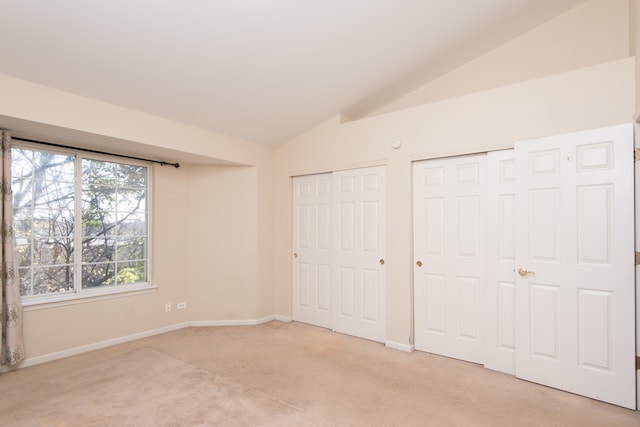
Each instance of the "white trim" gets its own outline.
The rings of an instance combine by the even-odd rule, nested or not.
[[[11,370],[24,368],[88,352],[144,338],[169,332],[190,327],[239,326],[254,326],[274,320],[287,323],[292,321],[291,317],[278,315],[274,315],[252,320],[231,320],[209,321],[189,321],[124,336],[85,345],[26,359],[14,368],[0,367],[0,373],[7,372]]]
[[[189,327],[205,327],[228,326],[255,326],[259,324],[257,320],[250,320],[207,320],[193,321],[189,322]]]
[[[287,323],[292,321],[291,317],[282,316],[278,315],[272,315],[257,319],[231,320],[222,320],[200,321],[193,321],[189,322],[189,326],[196,327],[219,326],[253,326],[258,325],[269,322],[275,320]]]
[[[134,296],[149,293],[158,289],[158,286],[147,284],[136,284],[129,287],[123,288],[116,286],[93,291],[87,291],[80,293],[66,294],[62,293],[37,300],[22,300],[23,309],[25,312],[29,311],[54,308],[70,305],[80,304],[116,298]]]
[[[385,347],[410,353],[414,351],[414,346],[411,344],[404,344],[388,340],[385,343]]]
[[[16,367],[23,368],[40,364],[80,354],[87,352],[104,348],[152,336],[185,328],[189,326],[189,322],[185,322],[134,334],[98,342],[82,346],[43,355],[26,359]],[[4,367],[0,371],[3,372],[10,370]]]

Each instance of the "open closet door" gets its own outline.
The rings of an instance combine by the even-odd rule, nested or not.
[[[516,191],[516,305],[517,327],[516,376],[524,379],[630,408],[635,408],[635,345],[633,131],[631,124],[520,142],[515,145]]]

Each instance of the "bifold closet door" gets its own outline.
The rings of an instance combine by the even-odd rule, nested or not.
[[[381,166],[342,171],[332,173],[293,177],[293,205],[292,311],[294,320],[329,328],[335,331],[384,343],[386,336],[386,327],[385,232],[385,168]]]
[[[331,241],[332,193],[333,183],[331,173],[323,174],[293,177],[293,217],[292,234],[293,238],[292,281],[292,314],[294,320],[328,328],[332,326],[331,299],[332,262]]]
[[[484,248],[485,212],[485,176],[486,154],[414,162],[414,317],[416,349],[478,363],[483,363],[483,305],[485,258]]]

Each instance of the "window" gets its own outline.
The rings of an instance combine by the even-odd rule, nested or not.
[[[76,153],[14,145],[12,149],[12,183],[14,210],[14,226],[21,294],[24,301],[47,301],[123,290],[136,289],[148,284],[149,258],[149,179],[147,165],[121,163]]]

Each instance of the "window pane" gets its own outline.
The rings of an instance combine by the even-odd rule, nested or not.
[[[24,149],[15,147],[11,149],[11,154],[12,176],[15,178],[30,178],[33,173],[33,151],[29,149]]]
[[[32,197],[33,183],[33,179],[27,178],[29,179],[12,179],[13,205],[14,211],[21,208],[28,208],[32,207],[33,198]],[[15,173],[13,176],[15,177]]]
[[[139,262],[132,262],[118,263],[117,284],[131,284],[146,281],[146,261],[141,261]]]
[[[141,260],[145,259],[146,242],[146,238],[132,238],[132,239],[121,241],[119,241],[117,248],[117,260],[120,261]]]
[[[16,216],[14,213],[14,224],[13,222],[14,230],[14,234],[17,239],[24,238],[24,239],[28,238],[32,236],[32,219],[21,219],[15,220]]]
[[[74,250],[74,202],[75,156],[34,150],[26,148],[14,147],[12,151],[12,185],[14,208],[14,230],[16,238],[16,260],[19,267],[20,293],[25,296],[74,291],[73,272]]]
[[[82,259],[84,263],[91,263],[110,262],[115,260],[115,241],[109,238],[103,237],[96,237],[90,238],[83,239],[83,244]]]
[[[74,187],[73,183],[69,183],[54,181],[35,181],[34,186],[34,202],[35,208],[73,209],[74,209]]]
[[[31,256],[32,256],[31,248],[32,248],[30,241],[26,239],[16,239],[16,263],[18,267],[29,267],[32,262]]]
[[[116,217],[115,212],[92,210],[90,211],[83,211],[82,221],[83,225],[83,236],[110,236],[116,233]]]
[[[74,182],[74,166],[75,156],[65,155],[38,151],[34,151],[34,177],[36,180],[59,181]]]
[[[32,227],[32,233],[36,238],[55,237],[72,237],[74,232],[75,220],[73,215],[73,211],[65,210],[56,210],[50,209],[48,210],[38,210],[34,212],[33,224],[27,223],[29,227]],[[20,228],[25,226],[24,221],[18,221],[19,223]]]
[[[91,212],[102,211],[116,211],[116,191],[114,187],[99,185],[89,185],[83,187],[82,206],[83,211]]]
[[[119,216],[118,230],[117,232],[120,239],[137,236],[142,237],[146,236],[146,215],[143,213],[121,213]]]
[[[146,206],[146,190],[127,190],[119,189],[117,197],[117,208],[119,212],[136,212],[141,210],[145,210]]]
[[[33,267],[33,295],[48,294],[53,293],[68,292],[73,290],[73,270],[72,266],[57,266],[53,267]]]
[[[96,160],[84,159],[82,161],[82,167],[83,183],[89,183],[93,185],[101,185],[116,186],[116,163]]]
[[[68,264],[73,264],[73,240],[67,239],[50,239],[44,240],[34,239],[34,249],[33,254],[34,258],[31,262],[35,265],[45,265]]]
[[[32,294],[31,287],[31,268],[18,268],[19,283],[20,295],[23,296],[27,296]]]
[[[83,272],[83,288],[117,284],[125,284],[146,281],[147,232],[147,168],[143,166],[120,164],[90,160],[83,160],[83,171],[87,174],[83,181]]]
[[[146,167],[134,165],[129,165],[119,164],[118,167],[118,185],[122,187],[137,188],[146,188]]]
[[[101,286],[115,285],[115,263],[102,263],[100,264],[84,264],[82,268],[82,287],[83,289],[100,287]]]

